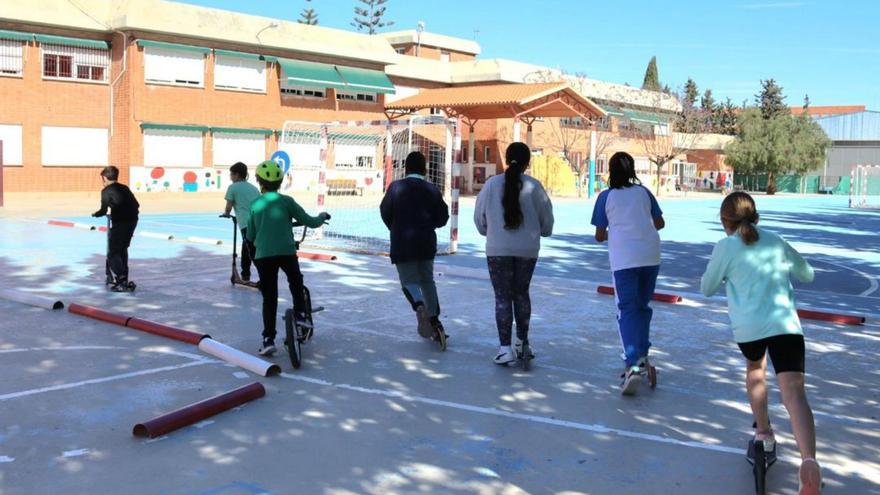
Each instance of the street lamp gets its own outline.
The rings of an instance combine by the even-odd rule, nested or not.
[[[420,56],[421,36],[421,35],[424,30],[426,25],[424,21],[419,21],[417,25],[417,38],[416,57]]]
[[[270,29],[274,29],[279,27],[279,23],[274,21],[272,21],[272,22],[257,32],[255,36],[258,42],[258,43],[262,45],[262,41],[260,39],[260,34],[266,30]]]

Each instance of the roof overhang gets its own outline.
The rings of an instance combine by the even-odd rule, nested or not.
[[[575,91],[567,82],[551,83],[489,85],[431,89],[423,90],[419,94],[386,104],[386,115],[391,119],[399,118],[427,108],[441,108],[451,117],[461,117],[472,122],[484,119],[518,119],[530,124],[537,118],[550,117],[580,117],[590,120],[606,116],[606,112],[597,104]]]

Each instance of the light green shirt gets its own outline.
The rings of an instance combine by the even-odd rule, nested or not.
[[[814,270],[800,254],[778,235],[758,227],[759,240],[748,247],[737,233],[717,242],[701,282],[701,292],[707,296],[714,294],[725,280],[730,318],[735,339],[737,343],[749,342],[781,334],[803,334],[796,311],[791,276],[802,282],[811,282],[814,278]]]
[[[266,192],[251,204],[251,213],[247,227],[247,238],[255,244],[256,252],[254,259],[259,259],[275,256],[296,255],[297,245],[295,241],[292,226],[294,220],[310,228],[316,228],[324,224],[323,218],[310,216],[305,211],[293,198],[274,192]]]
[[[226,201],[232,201],[239,228],[244,229],[247,225],[249,220],[252,202],[260,196],[260,191],[252,184],[243,180],[231,184],[228,188],[225,197]]]

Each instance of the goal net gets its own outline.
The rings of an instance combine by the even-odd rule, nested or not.
[[[427,159],[428,180],[440,189],[452,213],[452,153],[454,134],[454,123],[439,117],[419,117],[404,121],[332,123],[285,122],[278,148],[287,153],[290,161],[282,191],[295,197],[299,203],[314,213],[327,210],[332,216],[329,224],[308,234],[305,245],[319,248],[371,254],[387,255],[390,249],[389,233],[380,216],[379,207],[386,188],[393,180],[403,178],[405,157],[412,151],[421,151]],[[455,251],[453,218],[446,226],[437,230],[438,254],[449,254]]]
[[[850,197],[850,207],[857,208],[880,208],[880,165],[857,165],[853,167],[851,174]]]

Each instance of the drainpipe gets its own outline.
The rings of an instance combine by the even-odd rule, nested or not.
[[[109,107],[110,121],[109,126],[111,139],[114,134],[114,103],[115,87],[127,71],[127,60],[128,38],[126,33],[119,31],[112,31],[122,35],[123,39],[123,53],[122,70],[110,85],[110,96]]]

